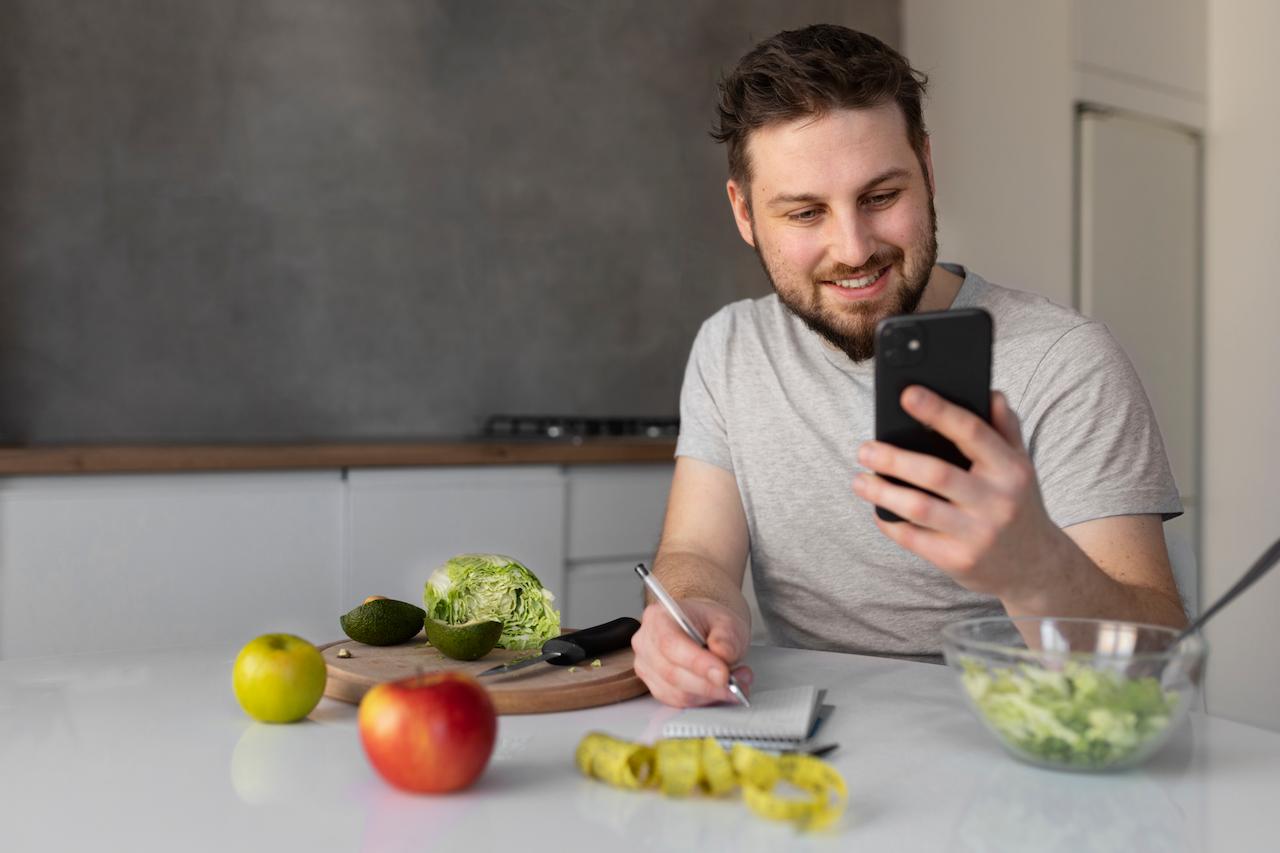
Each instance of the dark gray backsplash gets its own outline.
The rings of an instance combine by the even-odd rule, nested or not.
[[[688,347],[701,321],[723,303],[769,291],[756,259],[735,232],[724,196],[724,151],[708,138],[716,80],[757,38],[817,21],[846,23],[899,42],[899,2],[720,0],[508,2],[376,0],[0,0],[0,441],[28,443],[146,441],[285,441],[431,437],[474,433],[489,412],[597,415],[674,414]]]

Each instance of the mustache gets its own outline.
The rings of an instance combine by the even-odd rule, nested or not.
[[[842,264],[838,264],[828,270],[820,272],[814,276],[815,282],[830,281],[857,278],[876,272],[887,266],[891,266],[900,262],[904,257],[903,251],[896,249],[885,249],[876,251],[864,264],[857,268]]]

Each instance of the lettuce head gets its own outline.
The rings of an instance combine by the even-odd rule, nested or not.
[[[434,572],[426,582],[424,600],[427,617],[450,624],[460,624],[475,620],[494,620],[503,623],[498,647],[518,650],[540,648],[542,644],[560,634],[560,613],[553,608],[554,596],[527,567],[510,557],[490,554],[463,554],[452,558]]]

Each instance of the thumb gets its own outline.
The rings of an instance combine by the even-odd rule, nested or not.
[[[707,638],[708,648],[714,654],[731,664],[739,660],[743,654],[745,643],[741,633],[733,623],[731,617],[723,617],[713,620]]]

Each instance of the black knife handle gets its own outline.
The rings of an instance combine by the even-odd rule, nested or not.
[[[631,638],[640,627],[640,623],[632,617],[621,617],[606,623],[560,636],[543,644],[542,649],[543,653],[554,652],[559,656],[549,659],[548,663],[564,666],[579,663],[589,657],[596,657],[605,653],[626,647],[629,643]]]

